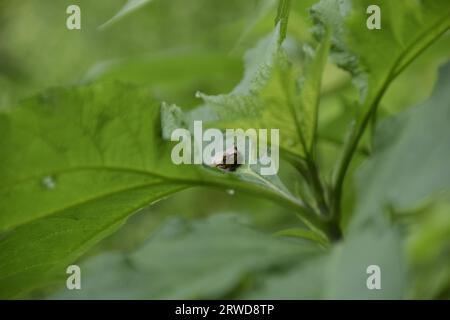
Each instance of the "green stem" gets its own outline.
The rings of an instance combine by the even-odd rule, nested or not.
[[[327,218],[329,217],[329,213],[328,204],[327,205],[324,189],[319,175],[319,171],[314,161],[308,160],[309,183],[315,196],[320,215]]]
[[[313,209],[314,214],[310,214],[310,216],[315,216],[313,220],[315,225],[320,226],[321,231],[326,233],[331,238],[333,238],[340,233],[335,230],[335,227],[324,221],[328,216],[328,205],[326,201],[324,190],[315,160],[315,150],[314,146],[310,149],[308,148],[302,132],[298,114],[293,102],[292,95],[295,88],[291,83],[283,82],[283,80],[291,80],[290,74],[291,70],[286,65],[283,71],[282,83],[290,110],[295,120],[296,128],[299,137],[306,153],[305,164],[301,161],[297,162],[295,166],[302,176],[305,177],[313,192],[315,197],[318,209],[318,213]],[[280,23],[280,46],[286,37],[288,21],[291,4],[291,0],[279,0],[278,12],[275,21],[276,24]],[[311,205],[304,203],[304,204],[308,211],[312,209]],[[314,134],[316,134],[317,123],[314,123]],[[316,105],[315,112],[319,109]],[[317,120],[317,113],[316,115],[315,119]],[[309,227],[314,228],[314,226]]]
[[[394,63],[383,84],[371,102],[367,103],[367,111],[354,128],[347,143],[344,147],[343,154],[338,164],[332,190],[332,214],[336,216],[333,220],[339,221],[342,197],[342,192],[344,180],[349,167],[362,136],[365,131],[367,126],[370,122],[371,118],[375,116],[379,103],[390,85],[402,71],[408,67],[415,59],[433,43],[449,29],[445,25],[448,18],[448,14],[445,17],[419,35],[403,52]],[[436,28],[440,28],[440,31],[422,43],[420,42],[427,36],[430,31],[435,31]],[[413,54],[408,55],[412,50]]]

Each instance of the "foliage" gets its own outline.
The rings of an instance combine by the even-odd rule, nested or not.
[[[448,271],[450,159],[449,103],[450,65],[448,61],[450,14],[448,1],[329,0],[297,2],[288,0],[252,2],[195,0],[191,5],[179,0],[170,5],[163,1],[131,0],[125,3],[91,4],[82,11],[111,12],[111,20],[103,12],[88,19],[82,33],[65,32],[67,40],[83,54],[72,55],[49,45],[47,58],[34,56],[43,65],[27,66],[23,53],[39,44],[21,37],[21,27],[0,17],[6,39],[18,36],[0,51],[0,55],[12,60],[7,67],[0,63],[0,298],[182,298],[349,298],[353,299],[446,298],[450,292],[450,276]],[[192,129],[193,120],[202,120],[211,128],[280,128],[281,171],[275,176],[260,176],[256,166],[244,165],[231,173],[201,165],[174,165],[171,160],[170,132],[177,127]],[[82,291],[64,289],[68,264],[79,263],[83,269]],[[382,10],[382,30],[366,29],[366,7],[376,3]],[[382,269],[382,290],[368,290],[366,268],[374,263]],[[22,17],[36,5],[27,0],[22,8],[5,1],[3,11]],[[43,31],[61,35],[60,29],[53,30],[47,21],[40,21],[32,36],[40,37]],[[43,8],[58,10],[66,5],[43,2]],[[66,55],[59,66],[54,54]],[[205,15],[192,19],[202,7]],[[79,63],[81,72],[76,71],[73,62]],[[442,61],[436,82],[433,77]],[[238,56],[244,56],[242,71]],[[183,5],[183,13],[173,8]]]

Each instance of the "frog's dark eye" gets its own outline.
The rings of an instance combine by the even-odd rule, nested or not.
[[[238,152],[236,147],[234,147],[230,149],[225,151],[225,152],[218,155],[212,159],[211,165],[217,168],[227,171],[235,171],[240,165],[238,162]]]

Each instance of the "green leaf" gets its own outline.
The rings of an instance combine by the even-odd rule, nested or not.
[[[279,44],[281,44],[284,40],[286,38],[287,30],[289,15],[291,8],[291,0],[279,0],[277,15],[275,19],[275,24],[280,24],[280,35]]]
[[[183,106],[198,105],[198,99],[191,93],[199,88],[207,88],[211,90],[221,90],[225,87],[232,87],[241,71],[241,62],[239,58],[218,52],[212,52],[196,49],[192,50],[180,50],[156,52],[149,54],[101,61],[90,67],[81,80],[83,84],[95,82],[116,80],[146,86],[156,99],[160,101],[183,101]]]
[[[313,232],[309,230],[300,228],[289,228],[291,229],[287,229],[281,230],[275,233],[275,236],[284,237],[291,237],[305,239],[313,241],[321,244],[322,246],[327,247],[329,244],[327,237],[316,232]]]
[[[323,255],[292,265],[291,269],[285,270],[283,273],[269,274],[252,289],[242,294],[241,298],[246,299],[276,299],[274,300],[283,299],[289,300],[308,299],[324,299],[325,295],[326,281],[327,281],[326,274],[329,260],[329,256]]]
[[[261,233],[245,225],[232,215],[218,215],[207,219],[187,224],[174,221],[155,234],[140,248],[128,254],[118,253],[103,254],[89,260],[81,266],[83,274],[82,290],[76,291],[61,290],[54,298],[71,299],[179,299],[218,298],[223,297],[240,286],[242,282],[272,268],[282,267],[300,259],[306,259],[318,252],[318,248],[313,244],[283,241]],[[63,280],[60,285],[65,285]]]
[[[450,64],[446,64],[440,71],[440,76],[434,91],[429,100],[418,106],[400,114],[381,123],[376,132],[374,149],[372,157],[361,169],[357,177],[357,188],[360,194],[353,221],[351,227],[356,227],[374,220],[382,223],[387,221],[383,214],[388,208],[392,211],[404,211],[418,206],[426,199],[439,192],[450,189],[450,173],[448,162],[450,155],[450,130],[448,124],[450,117],[450,94],[448,89],[450,85]]]
[[[228,94],[213,95],[207,95],[198,91],[197,96],[203,99],[206,105],[213,110],[210,112],[215,112],[221,120],[227,120],[238,119],[242,117],[250,117],[260,114],[263,109],[263,102],[261,98],[261,93],[270,81],[279,56],[280,25],[278,24],[273,33],[260,41],[255,48],[253,48],[245,54],[245,69],[243,77],[239,84]]]
[[[131,13],[147,4],[153,0],[128,0],[125,4],[114,16],[99,27],[99,29],[103,29],[108,27],[121,19],[125,16]]]
[[[122,191],[113,192],[89,199],[82,203],[64,208],[53,213],[22,225],[7,233],[3,233],[0,242],[0,298],[17,298],[31,290],[53,283],[58,276],[63,277],[66,269],[70,264],[96,243],[115,231],[123,224],[128,216],[151,203],[184,188],[180,185],[148,183],[127,188]],[[8,213],[8,208],[2,204],[2,216]],[[34,204],[39,209],[40,201]],[[115,181],[113,176],[110,181]]]
[[[296,116],[299,128],[298,129],[302,139],[307,154],[311,156],[313,153],[313,149],[316,138],[320,98],[322,80],[322,76],[328,57],[330,41],[330,33],[328,30],[322,42],[318,46],[310,59],[307,63],[305,73],[301,81],[299,98],[294,98],[294,115]]]
[[[242,80],[230,93],[212,96],[201,93],[196,94],[204,100],[205,104],[186,114],[176,107],[172,106],[164,106],[163,128],[168,127],[167,133],[175,125],[189,124],[185,127],[190,128],[190,124],[195,120],[202,120],[212,126],[223,128],[253,128],[276,129],[280,130],[280,139],[279,146],[283,157],[292,161],[302,161],[297,157],[309,157],[309,170],[315,173],[313,149],[317,128],[317,123],[320,91],[323,71],[327,60],[329,45],[329,34],[317,48],[313,58],[308,61],[300,94],[297,84],[298,75],[294,67],[289,63],[286,52],[280,46],[280,24],[277,25],[273,34],[260,41],[256,47],[248,51],[245,58],[245,72]],[[316,193],[321,195],[317,205],[313,210],[325,211],[323,188],[320,182],[318,174],[314,173],[310,176],[314,183]]]
[[[197,96],[203,99],[204,105],[190,112],[188,116],[191,119],[208,121],[209,125],[222,128],[239,128],[246,129],[251,128],[280,129],[280,147],[282,151],[302,156],[303,152],[300,142],[297,137],[295,123],[291,116],[282,85],[283,74],[279,65],[286,63],[285,53],[280,48],[280,24],[278,24],[272,34],[263,39],[253,48],[245,54],[245,69],[243,77],[237,86],[228,94],[208,95],[199,92]]]
[[[444,33],[450,26],[450,9],[446,0],[438,0],[426,2],[410,2],[406,4],[387,0],[369,0],[353,1],[323,0],[312,8],[311,12],[318,25],[322,24],[322,29],[316,29],[318,34],[325,34],[324,26],[333,26],[333,54],[338,64],[345,69],[358,76],[361,86],[364,91],[363,99],[367,101],[373,101],[376,95],[406,67],[416,56]],[[381,13],[381,30],[371,30],[366,27],[366,21],[369,16],[365,10],[371,5],[376,5],[380,7]]]
[[[104,84],[49,91],[27,101],[22,105],[0,114],[0,149],[2,153],[0,160],[0,258],[0,297],[12,297],[48,283],[56,273],[62,270],[91,246],[118,228],[129,215],[159,199],[185,188],[202,185],[239,190],[275,200],[295,210],[302,210],[303,204],[289,193],[275,177],[265,179],[247,168],[229,174],[201,165],[174,165],[170,159],[172,144],[162,140],[160,104],[151,98],[146,89],[117,83]]]
[[[450,171],[448,165],[450,154],[450,131],[448,127],[450,116],[450,97],[448,90],[450,83],[450,64],[448,63],[440,69],[440,75],[433,94],[427,101],[380,123],[376,130],[374,148],[371,158],[363,165],[357,174],[358,199],[353,218],[350,222],[348,233],[352,233],[368,225],[380,228],[403,221],[410,223],[407,245],[412,277],[409,282],[408,297],[421,298],[436,298],[448,291],[449,275],[447,253],[448,234],[449,225],[445,222],[448,218],[448,192],[450,188]]]
[[[404,298],[408,284],[406,258],[400,231],[396,228],[388,228],[378,229],[375,227],[370,227],[348,237],[344,242],[333,251],[329,265],[329,276],[327,284],[326,298],[333,299],[400,299]],[[367,286],[367,279],[371,275],[367,273],[367,268],[372,265],[376,265],[380,268],[381,280],[381,290],[374,289],[369,290]]]
[[[285,50],[280,47],[281,31],[278,23],[274,33],[260,41],[255,48],[248,51],[245,56],[245,71],[242,80],[230,93],[211,96],[200,92],[196,95],[204,100],[204,105],[190,112],[186,117],[192,121],[201,119],[209,122],[211,126],[217,126],[223,128],[271,128],[280,129],[280,146],[282,153],[305,157],[305,150],[300,137],[306,129],[306,135],[311,142],[313,138],[316,126],[314,121],[317,117],[317,111],[322,72],[326,61],[328,49],[328,40],[318,46],[316,57],[307,63],[304,84],[304,88],[299,96],[297,82],[298,72],[289,64]],[[292,107],[300,109],[294,118]],[[302,124],[297,125],[295,120]],[[303,107],[299,107],[301,103]]]
[[[449,217],[450,207],[450,199],[447,193],[447,197],[435,197],[423,208],[407,216],[412,220],[409,227],[409,234],[407,240],[407,250],[412,272],[412,279],[408,298],[417,299],[449,299],[450,287],[450,255],[447,254],[450,252],[450,221]]]
[[[243,295],[243,298],[260,299],[388,299],[400,299],[405,297],[405,292],[408,284],[405,255],[399,230],[389,228],[381,230],[374,228],[368,228],[363,231],[353,234],[344,241],[336,246],[328,253],[300,263],[294,266],[287,272],[269,275],[256,287]],[[366,268],[372,265],[377,265],[381,272],[381,290],[368,290],[367,281],[369,275]]]

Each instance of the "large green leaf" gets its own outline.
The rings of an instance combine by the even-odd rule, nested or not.
[[[0,249],[0,297],[13,296],[47,283],[55,273],[64,269],[66,265],[99,240],[112,232],[131,214],[166,195],[191,186],[204,185],[242,190],[277,200],[297,210],[302,209],[303,204],[289,193],[275,177],[263,178],[246,166],[231,174],[200,165],[174,165],[170,158],[172,144],[161,139],[160,105],[151,98],[145,89],[115,83],[60,89],[47,92],[27,101],[22,105],[0,114],[0,149],[2,153],[0,160]]]
[[[327,281],[326,298],[337,299],[400,299],[405,297],[405,290],[408,284],[406,261],[406,255],[404,251],[400,230],[393,228],[388,228],[379,230],[375,228],[367,228],[359,232],[349,236],[340,246],[336,247],[332,254],[329,266],[329,273]],[[367,270],[370,265],[377,265],[380,269],[381,289],[369,289],[367,286],[367,280],[370,275]]]
[[[325,295],[326,281],[327,281],[326,274],[329,261],[329,256],[320,256],[292,265],[291,268],[281,273],[269,274],[258,283],[250,290],[242,294],[241,298],[256,299],[324,299]]]
[[[128,216],[150,203],[183,188],[179,186],[168,184],[157,184],[152,187],[151,182],[140,186],[125,188],[121,191],[90,199],[78,205],[74,205],[63,208],[48,216],[20,226],[13,230],[2,235],[0,242],[0,297],[5,298],[19,297],[30,290],[52,283],[58,275],[62,276],[69,265],[82,254],[96,243],[119,228]],[[2,215],[8,213],[7,208],[2,208]],[[39,202],[34,204],[39,208]]]
[[[221,298],[236,288],[244,281],[256,278],[261,273],[270,269],[284,267],[295,261],[309,258],[319,251],[318,247],[311,243],[280,240],[256,231],[245,225],[232,215],[220,215],[188,224],[174,221],[155,234],[139,249],[131,253],[106,253],[93,258],[81,265],[82,273],[82,290],[71,291],[63,289],[53,298],[98,299],[166,299]],[[66,282],[62,280],[61,287]]]
[[[329,253],[293,266],[289,271],[268,276],[250,291],[244,294],[244,298],[269,299],[398,299],[405,297],[405,290],[408,284],[405,255],[399,230],[390,228],[382,230],[368,228],[363,231],[352,235],[343,242],[334,247]],[[379,266],[381,273],[381,289],[368,289],[367,284],[368,275],[367,268],[372,265]]]
[[[382,123],[377,130],[373,155],[367,163],[360,170],[357,181],[359,193],[358,203],[352,225],[356,227],[374,220],[381,222],[386,221],[385,217],[386,209],[393,211],[403,211],[413,208],[436,193],[450,189],[450,171],[448,163],[450,156],[450,130],[448,125],[450,118],[450,94],[448,89],[450,85],[450,63],[440,69],[440,76],[434,91],[430,99],[422,104]]]

